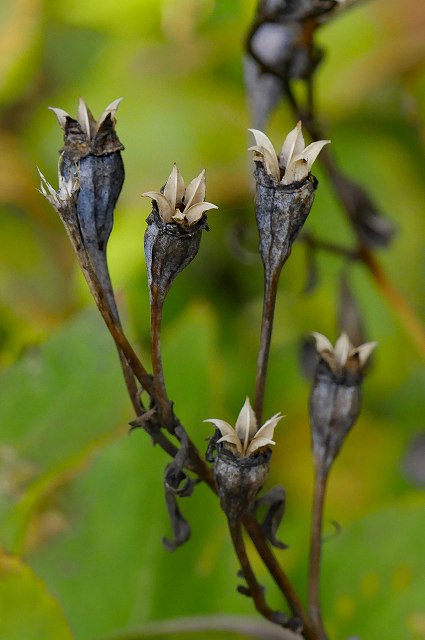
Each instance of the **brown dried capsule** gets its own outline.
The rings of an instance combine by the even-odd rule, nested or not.
[[[306,147],[301,130],[301,122],[286,137],[278,157],[272,144],[266,135],[260,131],[251,129],[257,143],[248,150],[254,151],[256,188],[256,217],[260,243],[260,252],[266,273],[269,277],[279,273],[284,263],[290,255],[292,245],[303,225],[312,207],[317,181],[310,173],[311,166],[322,148],[328,141],[314,142]]]
[[[55,114],[64,133],[64,145],[61,151],[60,174],[66,182],[73,176],[79,181],[79,192],[77,200],[77,215],[85,246],[91,258],[95,260],[98,252],[104,252],[112,228],[114,209],[124,181],[124,170],[121,153],[124,147],[119,140],[115,131],[115,113],[122,99],[118,99],[108,105],[97,122],[84,101],[80,98],[76,120],[62,109],[50,108]]]
[[[235,456],[226,446],[219,446],[218,453],[214,466],[214,470],[221,507],[229,519],[236,519],[248,511],[254,504],[256,496],[263,486],[267,478],[270,466],[271,450],[267,449],[254,455],[246,457]]]
[[[124,169],[121,157],[123,146],[119,140],[115,131],[115,114],[121,99],[116,100],[107,106],[97,122],[84,102],[80,97],[76,120],[65,111],[57,108],[50,108],[55,114],[64,133],[64,146],[60,152],[59,175],[59,190],[56,192],[41,175],[42,182],[41,191],[58,212],[71,240],[81,267],[98,304],[106,304],[115,321],[120,324],[118,311],[107,266],[106,247],[113,226],[114,210],[124,179]]]
[[[214,468],[220,502],[223,510],[230,519],[236,519],[253,507],[256,496],[261,489],[268,475],[271,455],[270,445],[276,444],[272,440],[274,429],[283,416],[279,413],[273,416],[258,430],[256,416],[247,397],[241,410],[234,429],[228,422],[218,419],[209,419],[204,421],[213,423],[220,432],[222,437],[217,440],[218,454],[215,461]]]
[[[202,230],[207,228],[205,213],[207,210],[216,209],[216,205],[204,201],[206,189],[205,172],[204,170],[186,187],[178,168],[174,165],[166,184],[161,192],[146,192],[141,195],[149,197],[153,200],[153,209],[147,220],[148,226],[146,230],[144,244],[151,300],[158,295],[163,299],[167,293],[175,277],[191,262],[198,252]]]
[[[328,471],[339,452],[347,435],[357,419],[361,409],[361,386],[364,368],[377,342],[366,343],[354,349],[346,334],[341,335],[334,348],[326,337],[318,333],[312,333],[316,340],[316,348],[320,358],[317,366],[309,402],[312,434],[313,450],[317,465],[324,471]]]

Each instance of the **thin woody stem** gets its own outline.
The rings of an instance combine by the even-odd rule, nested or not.
[[[246,550],[243,538],[241,525],[239,520],[235,521],[228,519],[228,525],[231,536],[234,549],[240,563],[241,569],[248,586],[250,595],[254,602],[256,609],[264,617],[272,622],[277,622],[278,612],[274,612],[267,604],[264,597],[264,592],[262,587],[258,582],[250,563]]]
[[[311,618],[314,624],[319,631],[319,636],[320,640],[326,640],[327,636],[323,624],[321,615],[320,594],[320,579],[321,563],[323,516],[328,474],[327,470],[323,469],[322,465],[318,464],[315,474],[315,481],[312,511],[312,517],[310,547],[309,574],[309,609]]]
[[[173,420],[172,407],[167,394],[163,369],[161,349],[161,331],[163,310],[164,298],[155,287],[152,287],[151,312],[151,352],[153,372],[153,397],[156,404],[160,420],[168,430],[173,431]]]
[[[145,390],[151,393],[152,381],[129,342],[111,310],[109,302],[100,282],[93,267],[91,260],[81,243],[79,231],[72,225],[66,224],[65,227],[70,240],[76,254],[82,271],[100,313],[117,347],[119,353],[123,354],[135,376]],[[132,389],[130,395],[134,394]]]
[[[256,415],[258,423],[262,424],[262,418],[264,398],[266,381],[269,357],[277,292],[279,277],[279,273],[271,276],[265,273],[264,282],[264,290],[262,318],[260,340],[260,345],[258,354],[254,403],[254,411]]]
[[[120,325],[118,325],[108,306],[101,288],[96,277],[93,273],[93,285],[95,289],[94,297],[99,310],[110,333],[118,349],[124,356],[132,370],[135,376],[139,381],[143,388],[151,394],[152,384],[151,378],[143,366],[124,333]]]
[[[242,521],[257,551],[282,594],[283,594],[289,606],[293,616],[299,618],[303,627],[303,636],[308,640],[318,640],[319,637],[311,622],[302,602],[299,598],[290,581],[270,548],[258,523],[253,516],[245,515]]]
[[[98,253],[97,260],[96,269],[93,269],[93,273],[99,274],[100,279],[96,288],[104,294],[106,302],[116,325],[122,330],[122,326],[116,301],[109,272],[106,254],[106,250]],[[137,415],[139,415],[142,408],[143,408],[135,379],[134,374],[122,350],[117,345],[117,349],[121,365],[124,379],[132,405]]]

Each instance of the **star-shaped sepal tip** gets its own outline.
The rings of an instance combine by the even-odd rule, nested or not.
[[[215,205],[205,201],[206,189],[205,169],[185,187],[185,183],[176,164],[174,164],[171,172],[163,189],[160,192],[152,191],[145,192],[141,195],[151,198],[155,203],[160,217],[163,222],[167,224],[176,223],[184,227],[192,227],[203,218],[206,211],[219,208]]]
[[[277,183],[287,186],[296,183],[300,183],[308,177],[314,162],[325,145],[330,144],[329,140],[314,141],[306,147],[302,132],[301,120],[299,121],[294,129],[289,132],[284,141],[281,150],[279,154],[277,154],[269,138],[262,132],[256,129],[249,129],[255,139],[255,145],[248,149],[253,152],[255,160],[263,165],[267,174]]]
[[[214,424],[221,433],[221,437],[216,443],[227,443],[236,454],[243,457],[250,456],[263,447],[276,444],[272,438],[276,426],[283,416],[279,413],[271,417],[261,428],[257,429],[257,420],[248,397],[247,397],[243,406],[239,414],[234,428],[224,420],[211,418],[204,421]]]

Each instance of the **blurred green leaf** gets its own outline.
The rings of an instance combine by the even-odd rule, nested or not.
[[[385,638],[389,640],[418,640],[423,637],[425,617],[425,561],[423,551],[423,532],[425,528],[425,501],[423,496],[419,495],[414,499],[401,500],[392,507],[373,514],[357,522],[324,544],[324,561],[323,572],[325,588],[323,593],[325,616],[328,611],[330,637],[346,637],[355,635],[364,638]]]
[[[48,591],[42,581],[17,557],[6,555],[0,551],[0,637],[6,640],[72,640],[71,631],[58,603]]]
[[[59,483],[82,465],[93,450],[117,432],[130,419],[124,385],[120,377],[120,366],[112,341],[95,310],[84,313],[49,339],[40,349],[34,350],[18,363],[0,376],[0,422],[2,426],[2,447],[0,451],[3,462],[1,471],[7,491],[0,495],[0,512],[3,518],[2,541],[10,548],[20,548],[24,541],[28,520],[42,498]]]

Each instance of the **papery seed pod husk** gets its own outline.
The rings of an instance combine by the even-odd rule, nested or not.
[[[323,470],[328,470],[339,452],[347,435],[359,416],[361,408],[361,390],[362,374],[357,370],[343,369],[341,373],[334,373],[326,362],[321,358],[318,363],[309,401],[310,417],[313,445],[313,450],[316,462]]]
[[[316,179],[311,174],[301,182],[285,185],[276,182],[266,171],[261,162],[257,162],[254,174],[256,181],[256,217],[259,234],[259,241],[260,254],[266,271],[269,275],[279,273],[284,263],[290,254],[293,243],[307,218],[314,200],[314,193],[318,183]]]
[[[218,453],[214,465],[214,470],[221,507],[229,519],[235,520],[252,508],[256,497],[266,481],[270,467],[271,451],[268,447],[250,456],[244,457],[236,456],[226,447],[218,444]]]
[[[174,279],[195,257],[200,245],[202,230],[208,229],[205,217],[191,227],[186,227],[177,223],[164,223],[161,219],[154,203],[152,212],[147,219],[147,227],[144,239],[144,246],[149,287],[152,301],[153,292],[164,298],[169,290]]]

